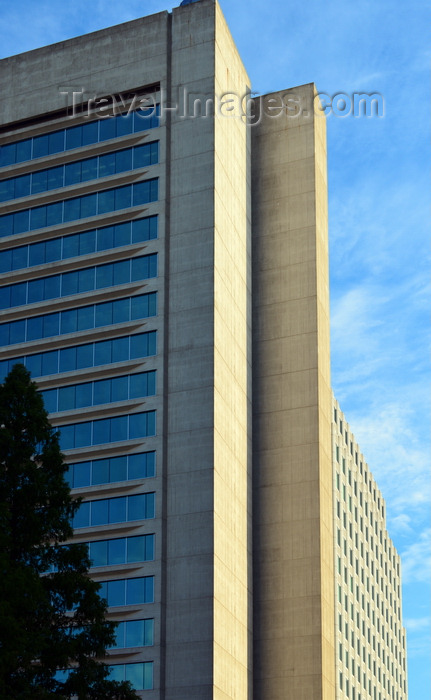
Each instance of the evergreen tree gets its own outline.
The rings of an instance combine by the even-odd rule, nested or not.
[[[0,388],[0,697],[4,700],[65,700],[75,696],[81,700],[130,700],[138,697],[129,684],[109,681],[108,668],[98,660],[115,641],[115,625],[105,619],[106,603],[98,594],[100,586],[88,577],[90,563],[86,545],[60,545],[72,536],[71,519],[79,506],[79,501],[72,499],[64,474],[67,469],[60,451],[58,435],[49,423],[41,395],[24,366],[16,364]],[[61,680],[57,671],[73,668]]]

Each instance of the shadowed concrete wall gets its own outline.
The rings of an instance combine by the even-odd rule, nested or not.
[[[253,266],[253,425],[254,523],[254,700],[334,700],[334,632],[330,370],[325,128],[325,121],[313,114],[314,85],[306,85],[262,98],[256,106],[260,122],[252,128]],[[281,105],[282,97],[286,101],[291,100],[289,113],[285,109],[265,114],[265,107]],[[299,102],[302,112],[295,116]]]

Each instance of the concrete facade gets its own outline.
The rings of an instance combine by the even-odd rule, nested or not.
[[[346,670],[340,666],[338,616],[339,565],[337,466],[330,372],[326,155],[325,119],[314,114],[315,88],[310,84],[249,101],[249,81],[217,1],[201,1],[1,61],[0,194],[0,369],[3,376],[15,361],[25,361],[50,407],[50,421],[61,428],[63,451],[72,471],[74,493],[84,497],[83,515],[75,530],[75,541],[88,542],[94,564],[91,573],[107,590],[110,617],[120,622],[123,639],[106,659],[116,678],[131,678],[142,697],[152,700],[260,700],[405,699],[385,692],[389,673],[369,694],[345,695]],[[160,104],[160,120],[144,129],[139,107]],[[138,200],[150,180],[156,189],[144,201]],[[394,671],[402,681],[402,663]],[[357,692],[353,674],[348,687]]]

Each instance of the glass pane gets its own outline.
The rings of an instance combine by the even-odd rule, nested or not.
[[[89,194],[81,198],[81,218],[93,216],[97,214],[97,194]]]
[[[132,153],[133,153],[131,148],[117,152],[115,155],[115,172],[118,173],[127,171],[132,169]],[[135,165],[134,167],[140,167]]]
[[[91,437],[91,430],[92,426],[91,422],[84,422],[86,423],[76,424],[75,427],[75,448],[81,447],[88,446],[92,444]]]
[[[43,334],[43,315],[38,317],[30,318],[27,321],[27,341],[42,338]],[[26,322],[16,322],[24,324]],[[11,327],[11,339],[12,337],[12,329]],[[19,340],[15,342],[20,342]]]
[[[126,604],[129,605],[140,604],[145,602],[145,578],[138,578],[136,579],[131,579],[127,580],[126,585]]]
[[[126,497],[122,497],[118,498],[114,498],[110,500],[109,515],[109,523],[113,523],[126,522],[126,503],[127,505]]]
[[[144,678],[143,689],[145,690],[149,690],[153,688],[153,663],[151,662],[146,662],[143,664],[144,670]]]
[[[143,667],[143,663],[136,663],[134,664],[125,664],[125,680],[129,681],[135,690],[144,690]]]
[[[81,161],[69,163],[65,164],[65,186],[76,184],[81,182]]]
[[[98,121],[94,120],[86,123],[82,125],[82,145],[87,145],[99,142],[98,141]]]
[[[30,175],[24,175],[13,179],[15,182],[14,193],[14,197],[17,198],[27,196],[30,194]],[[6,184],[8,181],[2,181]]]
[[[55,314],[50,314],[43,317],[43,337],[49,337],[54,336],[59,334],[59,325],[60,317],[59,313],[53,313]]]
[[[115,190],[107,190],[99,193],[98,204],[98,212],[99,214],[113,211],[115,208]]]
[[[61,312],[61,333],[64,334],[76,332],[77,328],[77,309],[72,309]]]
[[[65,348],[60,351],[60,372],[70,372],[76,368],[76,348]],[[61,320],[61,328],[63,332],[63,317]]]
[[[100,500],[91,502],[91,525],[94,526],[101,525],[109,523],[109,499],[104,499]]]
[[[33,230],[40,228],[45,227],[47,219],[46,216],[47,214],[45,205],[40,207],[37,207],[30,210],[30,229]],[[14,231],[15,233],[19,232],[15,229],[15,214],[14,216]],[[21,231],[27,230],[27,228],[22,228]]]
[[[23,282],[24,283],[15,284],[5,288],[7,290],[6,295],[7,298],[3,301],[7,304],[1,308],[6,308],[10,305],[11,306],[20,306],[26,304],[27,290],[27,283]],[[43,281],[42,283],[42,290],[43,288]]]
[[[127,563],[131,563],[138,562],[146,560],[145,553],[145,536],[129,537],[127,543]]]
[[[146,462],[145,455],[141,454],[136,454],[132,455],[129,455],[128,470],[128,476],[129,480],[144,478],[146,475]]]
[[[147,373],[141,373],[139,374],[132,375],[131,379],[130,394],[130,398],[135,398],[142,397],[147,395]]]
[[[45,409],[48,413],[57,412],[57,389],[50,389],[52,390],[42,391],[44,405]]]
[[[120,682],[124,680],[124,665],[120,664],[116,664],[116,665],[109,666],[109,677],[108,675],[109,680],[112,680],[116,682]]]
[[[41,135],[43,136],[33,137],[33,158],[43,157],[49,154],[49,139],[48,135]]]
[[[62,450],[70,449],[74,448],[75,444],[75,426],[73,425],[71,426],[62,426],[60,433],[60,445]]]
[[[112,285],[113,281],[113,266],[110,262],[110,264],[102,265],[96,267],[96,289],[107,287]]]
[[[61,387],[58,391],[59,396],[58,399],[58,410],[60,411],[69,410],[75,408],[75,386],[70,386],[66,387]]]
[[[154,620],[150,619],[144,621],[144,646],[149,646],[153,645],[154,641]]]
[[[92,484],[94,485],[106,483],[109,483],[109,459],[102,459],[98,460],[94,460],[92,464]]]
[[[87,501],[87,503],[82,503],[79,508],[73,519],[73,527],[76,528],[88,527],[90,523],[90,505]]]
[[[129,320],[130,308],[130,301],[129,298],[127,298],[114,301],[112,305],[113,307],[113,323],[119,323],[124,322]]]
[[[126,559],[126,538],[119,538],[119,539],[108,540],[108,562],[110,565],[114,564],[125,563]]]
[[[117,137],[133,133],[133,124],[132,115],[123,114],[115,117],[116,125],[116,133]]]
[[[106,540],[99,542],[91,542],[89,546],[89,552],[90,558],[92,562],[92,566],[103,566],[108,564],[108,543]]]
[[[97,178],[98,166],[98,161],[97,156],[89,159],[82,161],[81,176],[81,180],[82,182]]]
[[[16,144],[16,163],[31,159],[32,139],[27,139],[22,141],[21,141]]]
[[[108,581],[108,606],[122,606],[126,604],[125,593],[125,581],[123,580]]]
[[[44,279],[44,299],[49,300],[47,299],[52,299],[60,297],[60,287],[61,275],[54,275]]]
[[[86,407],[92,405],[92,385],[91,381],[86,383],[77,385],[75,393],[75,408]]]
[[[49,262],[56,261],[61,259],[61,239],[57,238],[46,241],[45,246],[45,262]]]
[[[31,372],[32,377],[42,376],[42,354],[31,355],[26,357],[26,360],[25,364],[26,368]]]
[[[145,577],[144,581],[145,583],[145,587],[144,602],[146,603],[150,603],[154,602],[154,577],[152,576],[150,577]]]
[[[52,133],[48,135],[48,146],[49,154],[52,154],[60,152],[64,150],[65,140],[65,135],[64,130],[60,130]]]
[[[81,206],[80,198],[75,198],[64,201],[64,215],[63,220],[66,222],[75,220],[80,218]]]
[[[70,127],[66,129],[66,150],[67,150],[79,147],[82,145],[82,127],[80,126]]]
[[[58,202],[47,205],[46,210],[46,225],[49,226],[56,225],[62,223],[63,219],[63,202]]]
[[[112,306],[112,302],[106,302],[101,304],[97,304],[95,310],[95,327],[99,327],[112,324],[112,315],[113,311]]]
[[[96,238],[96,230],[93,229],[89,231],[83,232],[79,235],[79,254],[81,255],[90,254],[96,250],[96,244],[95,246]]]
[[[99,157],[99,178],[112,175],[116,173],[115,166],[116,160],[115,153],[108,153]]]
[[[113,441],[122,441],[128,439],[128,416],[124,416],[111,419],[111,432]]]
[[[132,187],[129,185],[123,187],[117,188],[115,192],[115,210],[126,208],[132,206]]]
[[[142,646],[144,641],[144,620],[132,620],[126,622],[125,647],[135,647]]]
[[[124,337],[112,340],[112,361],[117,362],[124,361],[129,359],[129,337]]]
[[[93,445],[96,445],[110,442],[111,436],[111,419],[105,419],[101,420],[94,421],[93,426]]]
[[[118,285],[123,284],[130,282],[130,262],[129,260],[123,261],[115,263],[113,267],[114,267],[114,285]]]
[[[63,187],[64,181],[64,171],[63,166],[59,166],[55,168],[50,168],[48,171],[47,185],[47,189],[50,190]]]
[[[146,519],[146,508],[147,498],[148,494],[141,494],[129,497],[128,508],[128,521],[132,521],[137,520]]]
[[[58,351],[52,351],[48,352],[42,353],[42,375],[45,376],[51,374],[56,374],[58,371]]]
[[[27,262],[28,246],[22,246],[12,250],[12,270],[19,269],[27,266]]]
[[[77,309],[77,322],[78,326],[77,330],[84,330],[89,329],[94,327],[94,306],[88,306]]]
[[[111,139],[116,137],[116,120],[112,118],[107,118],[109,119],[104,119],[100,120],[99,125],[99,132],[100,136],[99,137],[100,141]]]
[[[63,258],[66,259],[70,257],[74,257],[79,255],[79,240],[80,234],[76,234],[64,237],[63,242]]]
[[[111,380],[111,402],[119,401],[123,401],[128,399],[129,389],[128,391],[129,380],[127,376],[123,377],[116,377]]]
[[[123,224],[119,224],[114,227],[114,243],[115,247],[118,247],[130,244],[131,240],[131,226],[130,222],[128,222]]]
[[[111,227],[104,227],[97,230],[97,251],[108,249],[113,247],[113,241],[114,227],[110,226]]]
[[[88,462],[76,464],[75,463],[74,470],[73,488],[85,487],[90,485],[90,467],[92,463]]]
[[[43,300],[44,294],[44,284],[43,280],[30,280],[28,284],[28,303],[34,303]]]
[[[31,190],[32,194],[43,192],[47,190],[47,178],[48,174],[47,170],[43,170],[32,173],[32,181]]]
[[[78,288],[80,293],[93,290],[95,287],[95,268],[87,268],[79,271],[78,276],[79,277]]]
[[[105,364],[109,364],[111,361],[111,355],[112,341],[107,341],[95,342],[95,357],[94,362],[95,366],[97,366]],[[98,310],[98,307],[96,307],[96,314]],[[99,325],[96,320],[96,325]]]
[[[89,345],[78,346],[76,349],[76,365],[77,369],[80,369],[93,366],[93,344],[87,344]]]
[[[109,403],[111,400],[111,380],[107,379],[94,382],[94,405]]]
[[[119,457],[111,458],[110,463],[110,474],[109,481],[112,482],[123,481],[127,480],[127,458],[128,457],[124,456]]]

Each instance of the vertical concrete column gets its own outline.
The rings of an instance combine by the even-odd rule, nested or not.
[[[250,484],[249,395],[248,346],[250,342],[250,237],[247,170],[247,127],[243,121],[218,115],[219,92],[246,92],[247,78],[216,1],[204,0],[172,11],[170,105],[180,107],[170,113],[169,214],[169,300],[167,306],[167,359],[166,562],[166,624],[164,697],[168,700],[204,700],[208,698],[248,700],[249,605],[248,592],[251,553],[248,547]]]
[[[253,269],[253,438],[254,634],[254,700],[333,700],[335,693],[332,508],[331,413],[325,128],[324,119],[313,115],[314,86],[310,84],[261,98],[257,105],[256,125],[252,127]]]

